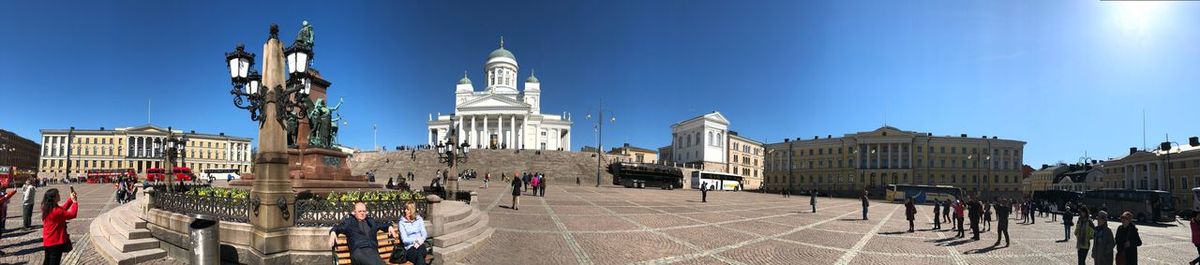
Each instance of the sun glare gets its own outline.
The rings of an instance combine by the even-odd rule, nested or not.
[[[1162,11],[1164,2],[1150,1],[1119,1],[1117,2],[1108,2],[1114,5],[1117,23],[1125,32],[1137,35],[1142,35],[1147,33],[1152,29],[1153,25],[1156,21],[1161,20]]]

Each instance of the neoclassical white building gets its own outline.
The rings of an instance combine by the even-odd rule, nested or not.
[[[449,115],[431,114],[427,124],[428,130],[427,144],[434,145],[447,142],[452,131],[460,135],[460,142],[469,143],[472,148],[559,150],[570,150],[572,122],[569,115],[542,114],[540,107],[540,82],[531,72],[524,82],[524,90],[518,90],[518,64],[513,54],[504,48],[504,42],[502,37],[498,48],[490,53],[484,66],[486,83],[483,91],[477,91],[466,73],[457,83],[455,93],[455,111]]]

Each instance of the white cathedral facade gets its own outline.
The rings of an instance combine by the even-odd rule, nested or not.
[[[540,108],[541,98],[540,81],[531,73],[524,81],[524,90],[518,90],[518,64],[513,54],[504,48],[504,43],[501,37],[500,47],[490,53],[484,66],[486,79],[486,85],[483,91],[477,91],[465,72],[462,79],[457,82],[455,93],[455,109],[453,113],[446,115],[439,113],[435,116],[431,114],[427,122],[428,130],[427,145],[445,144],[453,133],[459,135],[460,143],[467,143],[472,148],[503,149],[562,150],[571,150],[571,121],[569,115],[543,114]]]

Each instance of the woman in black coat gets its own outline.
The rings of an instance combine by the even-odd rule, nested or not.
[[[1127,211],[1121,215],[1120,220],[1122,224],[1119,226],[1115,235],[1116,249],[1117,249],[1116,260],[1117,264],[1133,265],[1137,265],[1137,249],[1142,243],[1136,227],[1132,222],[1133,214]]]
[[[518,207],[519,197],[521,193],[521,190],[523,182],[520,178],[514,177],[511,183],[512,189],[512,209],[519,210]]]

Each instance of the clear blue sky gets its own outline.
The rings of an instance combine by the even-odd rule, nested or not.
[[[943,135],[990,135],[1027,141],[1026,162],[1031,165],[1076,160],[1086,151],[1095,159],[1123,155],[1130,146],[1142,146],[1142,113],[1144,109],[1150,146],[1169,133],[1176,142],[1200,133],[1196,100],[1200,90],[1200,2],[1009,1],[628,1],[341,1],[260,3],[256,1],[68,1],[3,1],[0,5],[0,89],[3,100],[0,127],[36,140],[42,128],[86,128],[135,126],[147,123],[147,100],[153,101],[150,119],[155,125],[254,137],[256,128],[245,112],[232,106],[223,54],[242,41],[259,56],[270,23],[280,23],[282,40],[291,42],[303,18],[314,23],[316,48],[315,65],[332,83],[331,98],[346,98],[341,143],[368,149],[372,144],[372,124],[378,123],[380,145],[423,143],[427,114],[452,111],[454,85],[465,69],[481,85],[483,62],[502,34],[521,65],[521,79],[534,68],[542,82],[544,113],[572,112],[575,118],[574,148],[595,143],[592,125],[582,117],[602,98],[618,121],[605,127],[605,146],[626,142],[651,149],[669,144],[669,124],[714,110],[723,112],[742,135],[763,141],[872,130],[886,123],[900,128]]]

